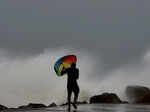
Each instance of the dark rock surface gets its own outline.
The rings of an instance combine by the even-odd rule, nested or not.
[[[57,107],[56,103],[52,102],[54,103],[52,103],[47,107]]]
[[[128,86],[126,89],[126,95],[128,99],[129,102],[132,103],[137,103],[135,104],[140,103],[149,103],[150,105],[150,89],[146,87],[140,86]]]
[[[0,106],[0,111],[8,109],[8,107],[1,105]]]
[[[150,93],[148,94],[147,94],[139,101],[136,103],[146,104],[150,104]]]
[[[81,101],[77,102],[77,104],[88,104],[88,102],[86,101]]]
[[[47,106],[43,104],[34,103],[30,103],[27,105],[20,106],[17,108],[22,109],[35,108],[43,108],[47,107]]]
[[[122,102],[118,96],[116,94],[112,93],[104,93],[100,95],[92,96],[90,99],[90,104],[97,103],[110,103],[117,104],[122,103]]]

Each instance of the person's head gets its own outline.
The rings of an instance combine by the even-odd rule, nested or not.
[[[71,68],[76,68],[76,63],[72,63]]]

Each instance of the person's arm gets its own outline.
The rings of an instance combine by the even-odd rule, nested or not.
[[[61,71],[61,75],[63,75],[67,73],[67,69],[63,68],[62,73]]]

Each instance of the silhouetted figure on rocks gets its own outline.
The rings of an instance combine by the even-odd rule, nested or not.
[[[77,81],[77,80],[79,77],[79,70],[80,69],[76,68],[76,64],[74,63],[72,63],[71,67],[67,69],[63,69],[62,75],[66,73],[67,73],[67,85],[68,99],[68,109],[70,112],[71,108],[71,96],[73,91],[74,95],[74,102],[72,104],[75,109],[77,109],[76,103],[77,103],[78,96],[80,89],[79,91],[79,87]]]

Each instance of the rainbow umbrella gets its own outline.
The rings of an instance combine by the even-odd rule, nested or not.
[[[72,63],[76,63],[77,61],[77,57],[74,55],[68,55],[63,57],[62,57],[56,61],[55,66],[54,64],[54,69],[56,73],[58,76],[62,76],[62,72],[63,68],[68,69],[66,68],[70,68]]]

